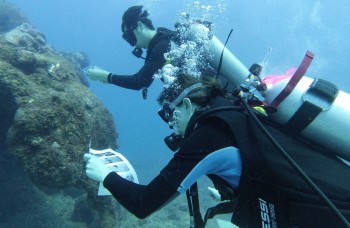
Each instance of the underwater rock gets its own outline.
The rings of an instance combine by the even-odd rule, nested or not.
[[[32,26],[28,23],[24,23],[22,24],[6,33],[5,33],[4,37],[6,41],[18,47],[23,47],[26,51],[42,53],[46,51],[50,48],[46,45],[46,37]]]
[[[13,29],[14,28],[24,23],[28,23],[28,20],[20,10],[14,5],[6,2],[2,0],[0,0],[0,33],[3,33]]]
[[[72,62],[76,64],[76,68],[81,70],[80,70],[78,75],[82,83],[88,87],[89,87],[89,83],[83,71],[82,70],[83,69],[89,66],[89,58],[87,54],[82,52],[61,52],[60,54],[67,59]]]
[[[77,60],[73,61],[57,52],[46,43],[46,37],[27,23],[18,26],[0,35],[0,98],[1,102],[0,119],[0,148],[4,148],[16,157],[24,171],[28,174],[34,184],[39,188],[48,188],[63,189],[69,186],[85,191],[87,196],[86,200],[90,207],[89,217],[84,221],[92,226],[113,227],[116,223],[116,212],[114,202],[110,197],[96,197],[97,189],[97,183],[86,177],[85,170],[85,165],[82,158],[84,153],[88,151],[88,145],[91,140],[93,148],[100,149],[109,147],[117,148],[117,133],[112,115],[84,84],[81,78],[81,67],[87,63],[77,64]],[[85,215],[85,208],[83,212],[76,211],[75,213]],[[81,61],[88,61],[86,55]],[[77,210],[82,207],[76,206]]]
[[[85,68],[89,66],[89,58],[87,54],[82,52],[61,52],[60,54],[64,57],[73,62],[77,63],[81,68]]]

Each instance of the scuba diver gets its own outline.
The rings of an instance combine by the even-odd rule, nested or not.
[[[174,133],[166,138],[166,142],[175,152],[174,156],[162,171],[147,185],[139,185],[124,179],[114,172],[99,159],[91,154],[85,154],[86,174],[91,178],[102,183],[124,207],[139,218],[144,218],[151,214],[180,194],[186,192],[191,220],[191,227],[205,227],[207,220],[220,213],[232,213],[232,223],[241,227],[349,227],[350,203],[350,182],[349,167],[338,159],[334,152],[311,144],[299,138],[294,138],[259,112],[249,108],[245,99],[240,95],[235,98],[225,91],[214,77],[197,78],[179,72],[175,82],[163,90],[158,100],[162,107],[158,114],[174,129]],[[223,202],[209,209],[203,219],[200,212],[196,181],[204,174],[211,179]],[[292,159],[306,173],[302,176],[287,159],[280,153],[281,147],[285,148]],[[278,146],[268,138],[272,135],[278,142]],[[271,134],[267,135],[261,129],[261,125]],[[327,205],[321,200],[325,198],[330,201]],[[255,117],[261,121],[255,122]]]
[[[124,88],[136,90],[142,90],[143,98],[147,99],[147,89],[152,83],[154,79],[154,74],[163,67],[166,62],[164,55],[166,53],[170,50],[172,41],[176,40],[177,33],[168,29],[160,27],[156,29],[153,25],[152,21],[148,18],[149,12],[142,6],[133,6],[128,8],[123,15],[121,28],[123,33],[122,38],[133,47],[135,47],[132,53],[137,57],[145,60],[143,67],[136,73],[132,75],[123,75],[111,73],[98,67],[92,67],[87,70],[87,74],[90,79],[101,81],[105,83],[110,83]],[[147,49],[146,57],[142,57],[143,52],[142,49]]]
[[[86,70],[86,74],[90,79],[112,84],[129,89],[138,90],[142,90],[143,99],[146,99],[148,88],[152,83],[156,75],[163,70],[166,65],[170,65],[176,68],[187,69],[193,73],[208,75],[213,75],[217,73],[219,62],[219,58],[224,46],[212,33],[212,26],[210,22],[191,19],[186,13],[182,23],[176,22],[174,31],[161,27],[156,29],[149,17],[149,12],[142,6],[132,6],[126,10],[123,15],[121,28],[123,33],[122,38],[135,48],[132,52],[135,57],[145,59],[143,67],[136,73],[132,75],[125,75],[115,74],[95,66]],[[233,63],[240,66],[242,64],[232,55],[225,55],[225,66],[233,66],[229,62]],[[222,67],[222,72],[226,74],[230,74],[231,70],[226,67]],[[147,49],[146,56],[142,57],[143,52],[142,49]],[[164,77],[159,78],[164,82]],[[247,74],[250,72],[242,71]],[[226,52],[230,53],[228,49]]]
[[[139,218],[144,218],[156,211],[178,195],[187,191],[195,183],[200,176],[207,174],[221,194],[222,200],[230,200],[234,198],[234,191],[238,186],[241,173],[241,163],[240,154],[233,136],[230,132],[230,128],[221,117],[214,115],[201,119],[196,118],[204,111],[222,103],[226,105],[232,105],[225,90],[221,88],[220,83],[213,77],[203,78],[203,80],[194,77],[179,73],[176,82],[162,92],[158,99],[163,108],[158,114],[172,127],[178,136],[176,141],[180,143],[179,147],[172,149],[177,151],[174,156],[159,174],[147,185],[139,185],[124,179],[114,172],[95,156],[90,154],[85,154],[84,159],[86,163],[86,174],[91,178],[97,181],[103,182],[104,185],[118,201],[122,205],[133,214]],[[199,219],[198,211],[193,211],[192,215]]]

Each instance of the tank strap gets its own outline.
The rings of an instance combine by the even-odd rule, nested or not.
[[[293,134],[297,134],[307,127],[321,112],[330,109],[339,92],[338,88],[333,84],[325,80],[321,79],[315,79],[308,89],[303,95],[303,103],[300,107],[286,124],[285,127]]]
[[[190,228],[203,228],[205,227],[208,220],[213,218],[215,216],[220,214],[224,214],[233,213],[235,209],[237,206],[239,197],[236,196],[231,199],[222,202],[213,207],[207,209],[206,213],[203,219],[200,211],[197,182],[195,182],[186,192],[187,199],[189,208],[190,220]]]
[[[311,63],[313,59],[314,55],[312,52],[308,51],[307,51],[300,65],[285,87],[271,103],[270,106],[274,107],[275,108],[291,93],[300,80],[304,75]]]
[[[235,208],[236,208],[238,202],[238,198],[234,199],[236,200],[231,200],[220,203],[213,207],[207,209],[206,213],[204,217],[204,226],[206,225],[208,220],[213,218],[214,216],[222,214],[226,214],[233,213]]]
[[[204,224],[200,210],[199,202],[198,191],[197,182],[195,182],[186,192],[187,199],[188,203],[190,218],[190,228],[204,228]]]

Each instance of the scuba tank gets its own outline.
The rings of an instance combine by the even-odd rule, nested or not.
[[[304,76],[313,57],[312,52],[307,52],[306,56],[297,70],[292,76],[282,78],[282,80],[261,80],[259,77],[261,70],[254,64],[249,70],[229,51],[224,52],[225,46],[216,37],[211,36],[209,44],[209,49],[214,58],[210,62],[212,67],[222,73],[234,86],[239,88],[236,94],[240,99],[250,116],[273,145],[285,158],[294,169],[338,217],[345,227],[350,227],[349,223],[340,211],[324,193],[317,186],[275,139],[263,125],[250,107],[255,104],[262,105],[263,109],[260,113],[267,114],[265,120],[271,124],[274,122],[275,127],[282,128],[283,132],[287,133],[286,138],[292,140],[291,144],[284,145],[286,148],[295,149],[299,152],[302,160],[304,157],[304,152],[311,152],[303,149],[294,148],[293,140],[303,139],[305,146],[311,146],[309,142],[313,142],[314,155],[320,155],[325,156],[325,151],[335,154],[339,157],[350,160],[349,145],[346,141],[346,134],[350,129],[350,123],[342,123],[344,116],[350,115],[350,107],[346,107],[345,103],[349,101],[350,95],[342,91],[339,91],[337,87],[328,81],[320,79],[314,79]],[[261,145],[253,143],[246,143],[248,147],[239,149],[246,149],[248,155],[253,150],[248,146],[261,146],[261,151],[271,151],[271,145],[267,144]],[[189,26],[193,29],[193,33],[207,31],[209,37],[210,30],[201,25],[194,24]],[[263,226],[268,224],[264,223],[266,217],[260,200],[260,212]],[[241,205],[247,205],[247,199],[243,197]],[[336,158],[332,158],[336,167],[339,167]],[[251,214],[252,210],[248,208],[247,214]],[[251,138],[249,137],[241,137],[242,140]],[[267,207],[266,201],[264,201],[264,208]],[[272,172],[274,172],[274,166],[271,166]],[[276,177],[285,177],[282,175],[276,175]],[[251,202],[251,196],[247,196]],[[256,203],[252,206],[256,209]],[[261,156],[264,153],[257,153]],[[261,137],[251,137],[257,139]],[[270,158],[275,158],[275,156],[270,156]],[[248,128],[244,127],[243,131]]]
[[[213,36],[209,44],[209,51],[213,56],[209,60],[210,65],[215,69],[219,68],[221,56],[223,52],[222,63],[220,70],[220,73],[226,77],[233,85],[241,85],[251,73],[248,70],[236,57],[233,53],[229,51],[219,39],[215,36]]]
[[[211,67],[215,69],[220,69],[220,73],[228,79],[233,85],[237,86],[242,84],[250,74],[248,68],[244,66],[242,62],[229,50],[225,46],[215,35],[211,34],[210,28],[208,28],[205,24],[201,23],[192,23],[189,27],[194,35],[192,36],[197,36],[197,34],[206,34],[210,39],[208,45],[208,53],[210,53],[210,57],[208,60]]]
[[[348,105],[350,100],[350,94],[340,91],[332,84],[324,80],[318,79],[313,79],[304,75],[290,93],[282,102],[278,103],[274,102],[278,95],[283,94],[284,89],[292,78],[287,78],[278,82],[273,85],[266,85],[270,88],[266,91],[265,100],[268,106],[276,104],[277,112],[269,114],[272,120],[281,125],[286,127],[288,131],[294,134],[300,134],[314,143],[318,144],[336,153],[342,158],[350,161],[350,142],[347,138],[347,134],[350,129],[350,123],[346,118],[350,113],[350,106]]]
[[[264,93],[265,101],[268,106],[273,106],[278,111],[269,115],[273,121],[286,128],[286,131],[294,135],[300,135],[314,143],[319,145],[335,153],[343,159],[350,160],[350,143],[346,136],[350,129],[350,121],[345,121],[345,117],[350,115],[350,108],[347,104],[349,104],[350,94],[339,90],[334,84],[322,79],[313,79],[304,75],[313,58],[312,52],[307,52],[301,64],[294,74],[288,77],[283,77],[280,81],[276,75],[273,79],[266,77],[263,81],[266,85],[267,89]]]
[[[285,128],[287,132],[294,136],[302,136],[307,140],[331,151],[346,160],[350,161],[350,140],[347,140],[347,133],[350,132],[350,122],[343,118],[350,115],[350,94],[340,90],[334,85],[326,80],[318,79],[313,79],[304,75],[313,58],[313,54],[308,51],[304,59],[299,67],[294,74],[287,77],[283,77],[280,81],[277,76],[271,80],[262,80],[253,72],[242,64],[238,58],[233,53],[229,51],[221,41],[211,33],[210,24],[197,21],[193,21],[185,25],[187,39],[198,40],[202,42],[207,40],[207,50],[210,54],[209,63],[212,68],[219,70],[221,75],[231,82],[234,87],[240,87],[247,92],[252,89],[257,91],[257,96],[265,105],[265,107],[271,107],[277,111],[268,114],[272,121]]]
[[[218,69],[221,55],[222,55],[222,65],[220,70],[221,74],[231,82],[235,86],[242,86],[246,88],[250,86],[256,88],[260,96],[264,97],[264,102],[266,106],[272,106],[277,111],[269,114],[270,118],[276,123],[287,128],[286,130],[295,136],[299,135],[335,153],[340,157],[349,161],[350,159],[350,140],[347,139],[347,133],[350,132],[350,122],[345,119],[350,113],[350,94],[340,90],[334,85],[326,80],[318,79],[313,79],[304,75],[313,57],[312,52],[307,52],[306,57],[294,75],[285,78],[275,83],[262,82],[258,84],[258,88],[251,79],[252,74],[224,45],[221,41],[212,35],[209,45],[209,50],[212,56],[210,64],[214,69]],[[206,26],[195,24],[195,31],[199,29],[204,30]],[[279,96],[285,98],[280,103],[275,100]],[[309,63],[305,62],[309,59]]]

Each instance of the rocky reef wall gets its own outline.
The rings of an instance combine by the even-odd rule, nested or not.
[[[0,1],[0,103],[0,147],[13,155],[18,161],[20,166],[29,176],[34,185],[41,189],[61,189],[72,187],[83,191],[87,196],[77,198],[75,211],[71,218],[86,223],[92,227],[113,227],[116,223],[116,207],[110,197],[102,198],[96,196],[97,183],[88,179],[85,174],[84,164],[82,156],[88,150],[88,146],[91,140],[93,148],[99,149],[108,147],[117,148],[117,134],[114,121],[110,112],[105,108],[100,100],[90,91],[82,69],[89,64],[87,56],[83,53],[60,53],[47,44],[45,36],[31,25],[17,8],[3,1]],[[89,210],[89,220],[81,215]]]

